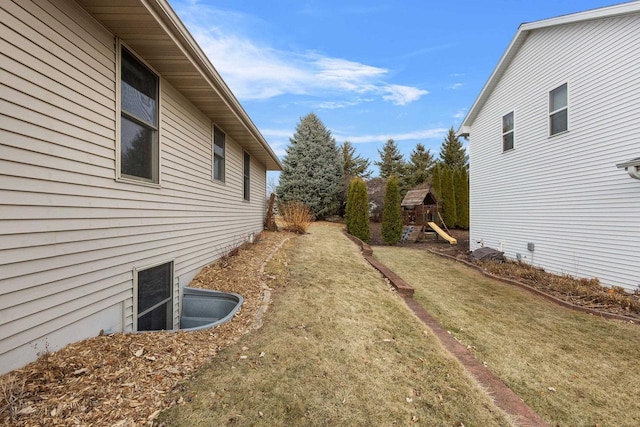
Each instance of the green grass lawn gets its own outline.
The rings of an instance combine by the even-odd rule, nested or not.
[[[512,425],[509,419],[466,373],[461,365],[441,347],[438,341],[412,313],[375,270],[364,261],[357,247],[342,234],[341,227],[325,223],[315,223],[309,233],[290,242],[268,267],[268,273],[277,276],[273,303],[265,316],[263,328],[244,336],[235,344],[225,349],[207,366],[175,393],[186,402],[163,413],[157,421],[170,426],[212,426],[227,425],[290,426],[326,425],[383,426],[391,425],[458,426],[493,426]]]
[[[374,255],[415,288],[415,298],[482,361],[540,415],[552,425],[571,426],[640,426],[640,326],[618,321],[604,320],[594,316],[575,312],[558,306],[517,287],[486,278],[474,269],[423,251],[393,247],[374,247]]]

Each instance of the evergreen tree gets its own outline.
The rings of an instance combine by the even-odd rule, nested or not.
[[[365,242],[369,242],[370,238],[369,205],[368,201],[367,186],[362,178],[357,177],[352,179],[350,183],[347,197],[346,216],[347,232]]]
[[[339,200],[344,188],[341,156],[331,133],[313,112],[301,119],[287,149],[283,163],[284,167],[280,177],[277,193],[279,202],[301,202],[308,206],[315,218],[322,218],[336,213],[339,206]]]
[[[402,235],[402,231],[403,227],[402,220],[401,201],[399,185],[399,180],[395,175],[391,175],[387,181],[383,210],[382,223],[382,237],[385,242],[390,245],[395,245],[400,239]]]
[[[381,222],[384,203],[384,198],[386,186],[386,180],[379,177],[370,179],[366,182],[370,208],[371,219],[377,222]]]
[[[405,171],[405,162],[403,156],[400,152],[398,147],[393,139],[389,139],[382,149],[377,151],[382,159],[373,163],[378,166],[380,171],[379,176],[385,179],[389,178],[391,175],[395,175],[399,178],[403,178]]]
[[[439,202],[442,203],[441,196],[441,173],[442,167],[437,161],[432,170],[431,183],[431,190],[436,196]]]
[[[425,145],[418,143],[410,155],[410,160],[406,167],[407,175],[406,179],[410,188],[416,187],[416,185],[428,182],[431,175],[431,172],[434,165],[434,159],[430,149],[425,149]]]
[[[441,202],[442,210],[441,214],[444,222],[447,226],[453,228],[456,224],[456,206],[453,176],[453,170],[449,167],[444,166],[441,171]]]
[[[459,169],[457,174],[458,180],[455,185],[456,189],[456,210],[458,227],[464,229],[469,229],[469,183],[467,169],[465,168]]]
[[[453,127],[451,127],[440,148],[440,158],[443,164],[451,168],[456,169],[464,167],[467,167],[468,157],[466,151],[456,135]]]
[[[370,161],[367,159],[355,154],[355,148],[349,141],[345,141],[340,147],[342,155],[343,165],[343,174],[346,179],[349,179],[353,177],[359,177],[365,180],[370,178],[371,172],[368,170],[370,166]]]

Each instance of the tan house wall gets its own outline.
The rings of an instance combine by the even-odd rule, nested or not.
[[[0,372],[6,372],[36,358],[37,352],[56,349],[78,339],[97,335],[100,331],[113,332],[133,329],[133,270],[164,261],[174,261],[174,318],[179,319],[179,292],[203,266],[217,258],[223,251],[261,230],[265,207],[266,167],[251,157],[251,202],[243,201],[243,149],[228,136],[226,142],[226,182],[212,180],[212,121],[166,81],[161,78],[160,113],[160,186],[149,186],[117,180],[116,38],[73,1],[2,1],[0,11]]]

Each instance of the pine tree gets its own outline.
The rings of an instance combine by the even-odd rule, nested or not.
[[[456,210],[458,227],[464,229],[469,229],[469,183],[467,169],[465,168],[458,169],[458,180],[455,185],[456,189]]]
[[[440,148],[440,158],[443,164],[454,169],[462,168],[467,166],[468,158],[466,151],[456,135],[453,127],[451,127]]]
[[[404,176],[405,170],[405,162],[403,156],[400,152],[398,147],[393,139],[389,139],[385,144],[382,149],[377,151],[382,159],[373,163],[378,166],[380,171],[379,176],[385,179],[389,178],[391,175],[395,175],[400,179]]]
[[[370,241],[370,232],[369,209],[368,197],[366,184],[362,178],[357,177],[352,179],[350,183],[347,197],[346,216],[347,232],[365,242]]]
[[[331,133],[313,112],[301,119],[287,149],[286,155],[283,161],[283,172],[281,173],[277,193],[279,203],[288,202],[301,202],[308,206],[315,218],[322,218],[336,213],[339,206],[339,199],[344,187],[341,156]]]
[[[409,162],[406,167],[407,173],[406,179],[408,183],[409,188],[412,188],[419,184],[428,182],[431,175],[431,172],[434,165],[434,159],[430,149],[425,149],[424,145],[419,142],[411,153]]]
[[[453,172],[451,168],[445,166],[442,168],[441,175],[441,193],[442,217],[445,224],[449,227],[453,228],[456,224],[456,206],[453,176]]]
[[[367,159],[355,154],[355,147],[349,141],[345,141],[340,147],[342,155],[343,165],[343,174],[345,178],[349,179],[353,177],[359,177],[365,180],[370,178],[372,172],[368,170],[370,166],[370,161]]]
[[[391,175],[387,181],[383,210],[382,225],[382,237],[385,242],[390,245],[394,245],[401,239],[403,226],[402,221],[401,200],[400,196],[399,181],[395,175]]]

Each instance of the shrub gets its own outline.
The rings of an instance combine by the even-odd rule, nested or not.
[[[451,168],[445,166],[441,170],[441,202],[442,210],[441,214],[444,222],[447,227],[454,228],[457,223],[456,205],[454,188],[453,171]]]
[[[346,219],[347,231],[352,235],[367,243],[369,242],[370,238],[369,205],[366,183],[360,178],[353,178],[350,183],[347,194]]]
[[[382,224],[382,237],[385,242],[390,245],[394,245],[401,239],[403,226],[402,222],[401,201],[400,196],[399,181],[396,176],[393,176],[388,179],[386,187],[383,211]]]
[[[279,208],[279,212],[285,225],[286,230],[301,234],[306,233],[309,226],[312,221],[312,215],[310,209],[304,204],[300,202],[289,202],[280,204]]]
[[[469,183],[467,169],[464,167],[456,171],[455,176],[454,184],[456,196],[456,208],[457,224],[459,228],[465,229],[469,229]]]

